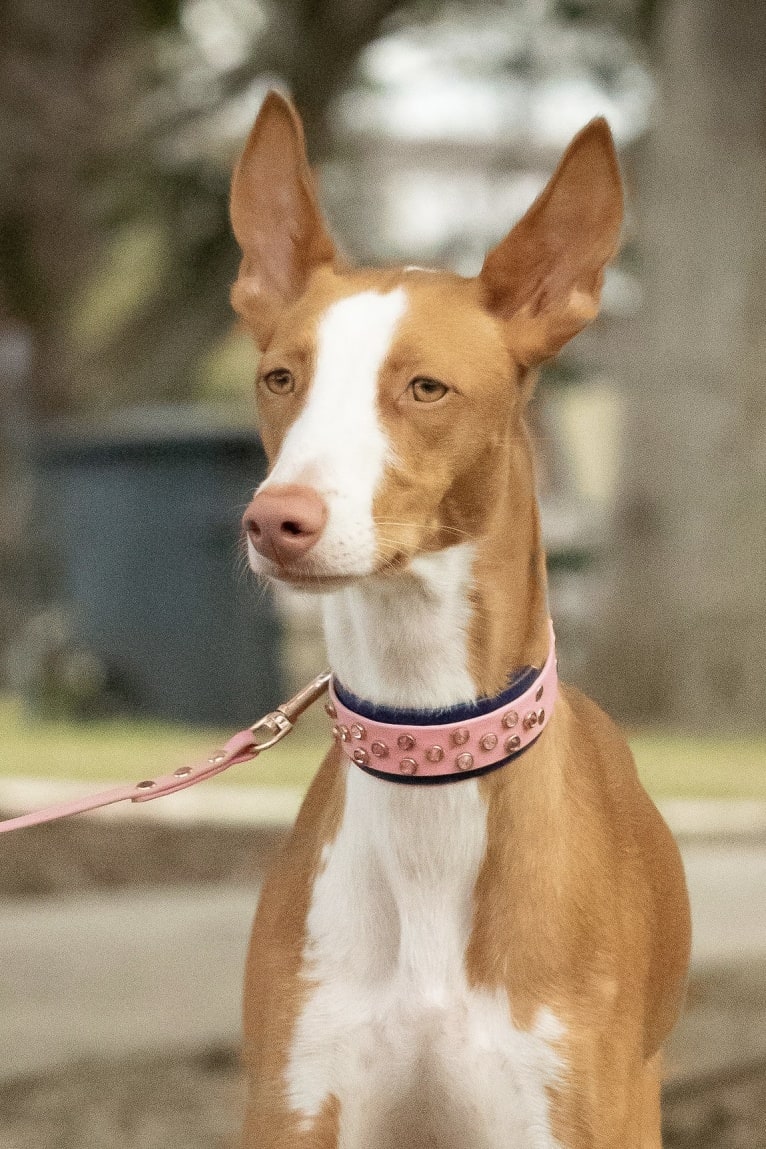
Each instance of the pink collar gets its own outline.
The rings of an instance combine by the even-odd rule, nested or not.
[[[457,722],[429,725],[420,724],[398,725],[371,720],[355,713],[341,703],[330,681],[331,701],[327,710],[338,723],[333,729],[347,757],[364,770],[400,782],[435,782],[475,776],[497,768],[525,750],[547,726],[557,693],[555,642],[552,626],[550,651],[542,671],[522,693],[492,711]],[[176,768],[172,773],[94,793],[0,822],[0,833],[32,826],[104,807],[121,801],[146,802],[190,787],[236,764],[252,760],[290,733],[298,717],[327,690],[330,674],[325,671],[285,703],[253,725],[230,738],[223,748],[205,759]]]
[[[550,646],[545,665],[529,686],[511,700],[506,695],[500,705],[488,712],[446,723],[422,724],[417,721],[402,725],[371,718],[354,711],[339,698],[334,682],[330,681],[330,701],[326,710],[334,722],[333,734],[348,759],[366,772],[397,782],[426,783],[453,781],[484,774],[503,765],[523,752],[542,732],[549,721],[558,692],[554,628],[549,624]]]

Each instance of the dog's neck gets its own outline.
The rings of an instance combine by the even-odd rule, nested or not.
[[[498,694],[519,668],[543,664],[548,646],[545,568],[529,447],[526,442],[508,450],[514,466],[501,469],[501,487],[482,538],[416,558],[402,574],[366,578],[358,584],[326,596],[323,602],[324,628],[330,663],[338,680],[354,694],[376,704],[396,707],[439,708]]]
[[[468,633],[471,617],[469,595],[475,547],[464,544],[436,554],[415,559],[409,571],[388,577],[374,578],[326,597],[324,604],[324,625],[330,663],[339,681],[359,697],[387,706],[428,708],[452,705],[476,697],[477,688],[469,667]]]

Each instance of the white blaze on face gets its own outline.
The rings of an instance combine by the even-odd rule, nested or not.
[[[261,489],[278,484],[307,484],[325,499],[329,513],[323,536],[308,556],[313,573],[352,575],[368,574],[374,566],[376,544],[373,514],[373,499],[391,449],[378,417],[377,402],[378,378],[397,325],[407,306],[407,295],[401,287],[385,294],[368,290],[333,303],[318,322],[316,368],[306,405],[286,436],[273,469]]]

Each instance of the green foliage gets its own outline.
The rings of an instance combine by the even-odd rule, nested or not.
[[[132,220],[118,231],[110,242],[105,243],[91,274],[72,303],[71,334],[83,354],[97,354],[132,317],[139,313],[156,294],[165,278],[170,257],[170,238],[158,219]]]
[[[143,22],[146,28],[153,31],[164,30],[178,25],[181,7],[181,0],[137,0],[137,6]]]
[[[195,390],[201,399],[223,404],[241,406],[250,421],[255,418],[254,387],[258,356],[252,340],[245,332],[238,328],[233,328],[212,346],[200,362]]]

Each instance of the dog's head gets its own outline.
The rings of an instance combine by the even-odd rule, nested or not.
[[[233,177],[231,209],[233,228],[244,256],[231,300],[261,349],[257,385],[260,428],[271,469],[243,517],[252,568],[304,588],[326,590],[372,574],[402,569],[416,556],[481,536],[498,485],[510,484],[509,447],[518,432],[534,366],[554,354],[597,315],[605,266],[616,251],[622,217],[621,181],[610,132],[604,120],[594,120],[572,142],[547,187],[522,219],[487,256],[478,277],[414,268],[353,270],[338,254],[318,206],[299,119],[289,102],[272,92],[265,100]]]

